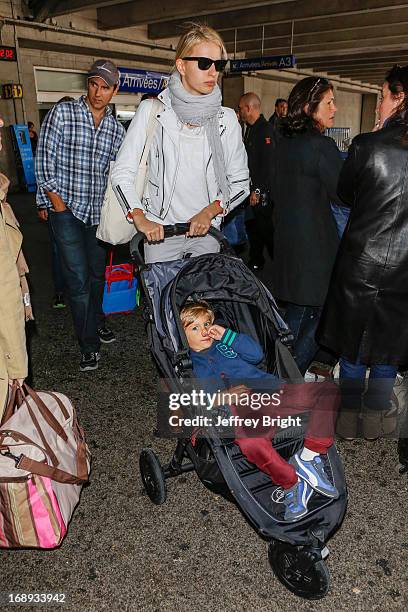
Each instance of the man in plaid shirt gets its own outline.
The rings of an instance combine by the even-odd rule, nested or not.
[[[98,368],[100,342],[108,343],[116,340],[113,332],[106,327],[102,307],[106,253],[104,246],[95,238],[107,183],[110,161],[114,160],[125,135],[125,130],[114,117],[108,105],[119,87],[119,73],[115,65],[107,60],[99,60],[92,65],[88,77],[87,95],[76,100],[58,104],[47,114],[41,129],[36,153],[37,203],[40,218],[48,219],[60,253],[65,287],[70,302],[74,325],[82,355],[80,365],[81,372]]]

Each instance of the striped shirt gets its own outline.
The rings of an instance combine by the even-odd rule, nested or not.
[[[52,206],[46,192],[58,193],[66,205],[79,220],[91,225],[97,225],[100,220],[101,209],[107,185],[110,162],[114,160],[125,135],[125,129],[114,117],[110,108],[106,107],[105,114],[97,129],[95,129],[93,116],[82,95],[78,100],[57,104],[48,113],[41,127],[35,161],[36,176],[38,188],[37,195],[37,208],[51,208]]]

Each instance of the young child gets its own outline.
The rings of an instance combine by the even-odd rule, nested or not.
[[[180,312],[181,319],[190,349],[194,372],[197,378],[217,381],[225,391],[226,404],[231,396],[239,399],[250,394],[250,389],[241,381],[250,382],[252,388],[265,388],[267,384],[269,392],[275,392],[279,387],[282,399],[279,409],[279,415],[299,413],[310,409],[310,418],[302,452],[295,454],[287,463],[272,446],[271,439],[273,432],[269,431],[268,437],[241,437],[243,429],[235,429],[237,436],[235,440],[244,455],[261,470],[269,475],[274,483],[284,488],[285,520],[291,522],[298,520],[308,512],[307,505],[314,490],[330,498],[338,498],[338,492],[325,473],[322,457],[333,443],[333,427],[334,421],[333,402],[339,401],[331,388],[329,393],[322,393],[322,387],[327,383],[311,384],[282,384],[277,377],[255,366],[263,360],[263,353],[258,343],[248,336],[214,324],[214,313],[207,302],[187,303]],[[322,431],[322,414],[327,422],[324,434],[331,433],[329,437],[313,436],[311,432]],[[319,410],[312,410],[319,403]]]

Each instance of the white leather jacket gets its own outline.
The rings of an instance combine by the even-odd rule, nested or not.
[[[126,136],[118,153],[111,175],[112,185],[118,197],[125,199],[130,209],[139,208],[145,212],[148,219],[164,224],[166,216],[172,204],[172,199],[178,174],[179,158],[180,123],[171,106],[169,93],[166,88],[159,96],[164,108],[156,115],[158,124],[155,130],[148,160],[148,181],[142,201],[138,198],[135,187],[135,180],[145,143],[147,126],[152,105],[152,100],[147,100],[141,103],[130,125]],[[221,202],[227,213],[241,203],[249,194],[249,175],[246,152],[242,140],[242,132],[234,111],[229,108],[221,107],[219,118],[220,131],[230,192],[230,203]],[[207,139],[205,138],[204,158],[205,162],[203,170],[206,176],[207,194],[200,194],[200,200],[207,200],[208,204],[219,198],[219,192],[211,159],[211,153]],[[214,224],[219,225],[219,217]]]

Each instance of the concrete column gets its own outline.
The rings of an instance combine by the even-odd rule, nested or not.
[[[360,129],[361,133],[369,132],[373,129],[375,122],[376,114],[375,112],[377,104],[377,95],[373,94],[363,94],[362,97],[361,120],[361,127]]]
[[[222,83],[223,101],[223,105],[227,107],[236,108],[238,107],[239,100],[241,96],[245,93],[244,84],[244,78],[240,75],[232,75],[227,77],[223,77]]]

